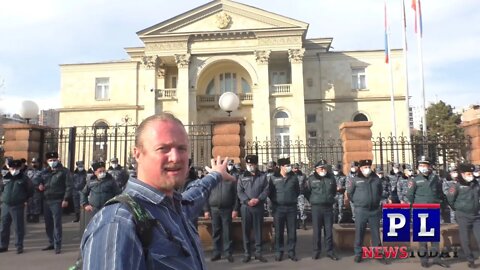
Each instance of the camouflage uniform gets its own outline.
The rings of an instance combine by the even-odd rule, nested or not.
[[[300,194],[297,199],[297,226],[298,228],[302,227],[305,231],[306,229],[306,224],[307,216],[305,211],[305,207],[307,203],[307,201],[304,195],[304,189],[306,180],[306,176],[299,168],[299,164],[297,163],[293,165],[293,171],[297,176],[299,182],[300,190]]]
[[[33,196],[29,198],[27,206],[27,222],[38,223],[39,221],[39,217],[42,211],[43,197],[43,192],[38,190],[39,184],[38,182],[34,181],[41,174],[41,170],[39,168],[37,158],[32,158],[32,164],[37,164],[32,166],[31,168],[27,169],[26,174],[27,176],[32,182],[34,190]]]
[[[129,177],[129,175],[126,171],[122,166],[118,164],[118,159],[114,157],[110,160],[111,165],[108,169],[107,171],[115,180],[118,186],[121,190],[124,190],[128,181]]]
[[[456,167],[453,167],[449,168],[449,175],[443,179],[442,186],[442,190],[445,195],[449,195],[448,194],[449,189],[457,183],[458,175],[457,169]],[[442,209],[442,219],[443,223],[456,223],[455,218],[455,212],[450,205],[446,204]]]
[[[390,192],[390,199],[392,203],[399,203],[400,201],[398,193],[398,182],[402,177],[402,173],[400,169],[400,165],[397,163],[395,163],[391,172],[389,176],[390,182],[391,191]]]
[[[344,195],[346,187],[346,178],[347,178],[343,173],[341,169],[341,165],[339,164],[333,171],[337,187],[337,191],[335,199],[336,199],[336,202],[334,206],[334,211],[336,219],[336,223],[338,223],[342,222],[344,209]]]

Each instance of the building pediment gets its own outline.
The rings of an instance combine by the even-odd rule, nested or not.
[[[195,34],[200,34],[224,32],[241,32],[243,31],[254,32],[292,30],[299,30],[305,33],[308,27],[307,23],[296,20],[270,12],[247,5],[227,0],[215,0],[155,25],[140,31],[136,34],[143,40],[156,37],[181,36]]]

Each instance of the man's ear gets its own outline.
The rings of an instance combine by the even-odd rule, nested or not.
[[[137,161],[139,157],[141,152],[141,147],[134,147],[133,150],[133,156]]]

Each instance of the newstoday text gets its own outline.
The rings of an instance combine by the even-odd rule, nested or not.
[[[458,246],[451,246],[440,251],[429,251],[412,248],[414,245],[406,245],[406,243],[418,242],[440,242],[440,204],[383,204],[382,211],[383,220],[382,224],[383,234],[383,242],[390,244],[388,246],[376,247],[362,246],[362,258],[377,259],[405,259],[419,257],[452,257],[456,258],[460,249]]]

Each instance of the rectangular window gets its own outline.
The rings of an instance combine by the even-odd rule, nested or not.
[[[108,77],[106,78],[96,78],[95,81],[95,99],[98,100],[108,100],[109,98],[109,79]]]
[[[287,75],[286,71],[272,71],[271,76],[272,74],[272,78],[271,80],[273,85],[278,84],[287,84]]]
[[[365,68],[352,68],[352,89],[359,90],[363,89],[367,89],[366,82]]]
[[[171,88],[176,89],[177,87],[177,76],[172,76],[171,79]]]
[[[307,123],[315,123],[316,121],[316,114],[307,114]]]

